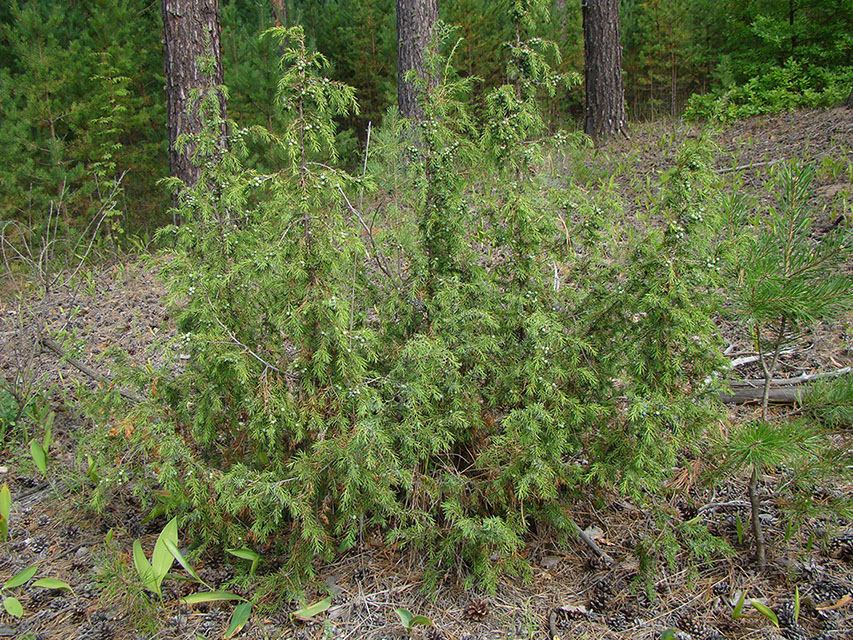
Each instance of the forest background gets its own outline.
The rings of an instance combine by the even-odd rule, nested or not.
[[[62,190],[64,219],[71,223],[89,220],[117,176],[124,174],[118,212],[110,222],[116,234],[126,227],[150,231],[167,221],[168,195],[156,182],[169,174],[160,3],[141,0],[66,2],[17,0],[0,5],[0,140],[6,160],[0,168],[0,219],[20,219],[33,225]],[[625,97],[629,119],[641,120],[659,117],[739,117],[806,106],[826,106],[843,101],[853,85],[853,5],[846,0],[624,0],[620,1]],[[274,3],[263,0],[225,0],[221,3],[222,57],[229,94],[228,116],[242,126],[276,127],[277,44],[257,36],[276,23],[276,6],[285,25],[303,24],[308,43],[331,61],[330,77],[354,87],[360,110],[338,119],[337,148],[345,162],[356,163],[369,122],[377,127],[387,107],[396,103],[396,26],[393,0],[290,0]],[[473,104],[482,110],[487,93],[507,80],[502,47],[515,29],[509,14],[490,0],[459,0],[439,3],[440,16],[463,40],[455,61],[461,76],[483,79],[472,86]],[[557,0],[551,4],[551,19],[537,26],[538,35],[558,43],[561,59],[551,61],[559,72],[582,74],[584,63],[580,0]],[[545,113],[550,129],[583,127],[583,85],[571,84],[546,99]]]

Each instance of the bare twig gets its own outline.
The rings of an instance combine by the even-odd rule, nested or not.
[[[214,314],[214,318],[218,326],[224,330],[232,342],[241,348],[259,362],[270,369],[287,377],[291,377],[293,374],[273,365],[256,353],[249,347],[243,343],[230,331],[226,325],[219,320]],[[213,304],[209,297],[206,298],[208,302],[212,307]]]
[[[760,359],[758,355],[753,355],[751,356],[745,356],[732,359],[730,363],[731,368],[737,368],[745,365],[754,363],[759,361]],[[779,355],[791,355],[796,352],[792,350],[782,350]]]
[[[95,381],[109,385],[113,384],[113,380],[77,359],[67,355],[58,342],[43,336],[40,340],[41,345],[63,358],[70,364]],[[117,391],[122,397],[135,402],[143,402],[146,398],[134,392],[123,388],[118,388]]]
[[[719,174],[724,174],[760,166],[773,165],[786,160],[786,158],[782,157],[774,160],[750,163],[738,166],[721,169],[716,172]]]
[[[365,232],[370,242],[374,259],[377,265],[380,269],[389,279],[394,287],[398,292],[402,293],[402,289],[398,283],[397,279],[388,266],[388,259],[379,247],[375,240],[372,231],[356,208],[352,205],[342,188],[338,186],[339,191],[351,213],[355,216]]]

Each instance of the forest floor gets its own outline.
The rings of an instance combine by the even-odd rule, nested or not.
[[[406,637],[394,608],[403,607],[433,620],[434,627],[416,627],[410,637],[456,640],[546,638],[555,632],[561,639],[652,639],[673,626],[685,638],[815,638],[853,639],[853,522],[840,516],[804,517],[794,526],[787,515],[793,507],[777,498],[777,487],[792,481],[786,470],[768,473],[761,487],[769,557],[767,572],[757,573],[752,550],[745,478],[714,478],[714,459],[687,453],[654,501],[678,523],[698,518],[732,547],[732,553],[711,553],[705,563],[688,558],[682,546],[672,545],[677,554],[663,563],[649,590],[638,579],[643,559],[637,549],[651,545],[661,530],[652,514],[615,495],[599,494],[573,505],[573,518],[615,562],[609,565],[597,560],[580,540],[561,543],[547,536],[531,536],[524,551],[532,568],[526,580],[502,578],[494,596],[465,588],[463,577],[451,572],[441,578],[432,595],[425,593],[423,560],[368,533],[360,545],[329,564],[316,563],[317,582],[304,595],[308,604],[334,594],[332,606],[310,623],[291,620],[297,602],[276,610],[259,609],[237,638],[349,639]],[[138,587],[130,550],[136,537],[149,551],[165,520],[144,521],[146,514],[131,498],[96,513],[87,508],[85,494],[65,488],[59,479],[65,471],[82,468],[74,445],[88,424],[68,399],[73,380],[86,380],[77,369],[48,352],[15,361],[17,341],[30,317],[6,295],[0,299],[0,373],[8,379],[23,369],[44,387],[54,389],[52,409],[57,412],[50,455],[51,483],[44,482],[23,447],[6,446],[0,466],[0,484],[6,481],[13,495],[9,542],[0,546],[0,584],[28,565],[38,565],[38,577],[60,578],[74,587],[72,593],[27,587],[11,590],[25,606],[23,619],[0,614],[0,638],[103,640],[220,638],[227,623],[231,606],[181,607],[174,597],[177,581],[167,578],[163,604],[148,600]],[[32,302],[49,334],[71,330],[81,346],[79,359],[110,376],[110,353],[118,348],[135,364],[163,364],[164,352],[155,347],[176,334],[153,267],[135,261],[92,269],[73,287]],[[721,129],[715,137],[719,147],[716,169],[763,198],[769,169],[778,161],[796,158],[816,163],[815,205],[826,225],[853,200],[853,115],[837,109],[752,118]],[[594,152],[589,169],[604,174],[618,165],[630,167],[614,177],[625,202],[641,208],[644,196],[630,174],[655,177],[672,166],[677,145],[699,132],[686,125],[657,123],[635,127],[631,138]],[[853,317],[819,326],[782,359],[780,377],[834,370],[853,364]],[[751,606],[736,620],[731,613],[742,593],[781,612],[791,608],[796,590],[802,595],[801,630],[777,629]],[[235,567],[213,555],[197,560],[199,574],[219,587],[235,576]],[[853,492],[849,465],[813,493],[817,502]],[[750,354],[750,342],[734,325],[722,327],[732,359]],[[754,404],[731,408],[733,421],[756,415]],[[758,371],[748,364],[736,370],[741,377],[756,377]],[[269,560],[258,569],[262,575],[276,572],[276,563]],[[182,362],[179,352],[169,365],[178,370]],[[851,433],[845,436],[850,461]],[[238,590],[249,588],[240,583],[226,586]]]

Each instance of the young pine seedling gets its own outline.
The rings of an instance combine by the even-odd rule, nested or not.
[[[771,384],[783,347],[798,338],[802,329],[831,318],[848,309],[853,301],[853,279],[840,268],[853,254],[850,228],[838,227],[815,239],[812,229],[812,212],[809,201],[814,172],[811,166],[783,165],[778,178],[779,206],[770,208],[766,217],[754,220],[759,231],[740,249],[732,267],[731,291],[736,314],[752,335],[764,378],[760,419],[746,425],[726,446],[729,458],[737,468],[747,467],[751,472],[748,492],[752,510],[751,519],[759,570],[763,571],[766,565],[765,541],[759,516],[758,485],[765,469],[782,463],[807,451],[811,435],[803,426],[768,420],[767,410]]]

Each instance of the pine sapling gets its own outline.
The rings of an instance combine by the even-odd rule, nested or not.
[[[766,220],[758,220],[759,232],[748,241],[735,261],[732,286],[736,314],[748,325],[753,338],[764,380],[759,421],[744,430],[743,436],[730,445],[733,451],[740,449],[741,461],[749,466],[751,473],[748,490],[752,513],[751,520],[759,570],[764,571],[766,564],[766,544],[759,516],[760,504],[758,486],[764,467],[781,462],[786,455],[793,455],[803,443],[803,431],[773,426],[768,419],[768,407],[771,384],[783,346],[796,339],[801,329],[835,316],[849,307],[853,301],[853,280],[839,268],[851,255],[851,235],[848,229],[838,228],[815,241],[812,236],[812,212],[809,205],[810,189],[814,176],[812,166],[790,163],[782,166],[777,183],[780,189],[779,206],[770,208]]]

